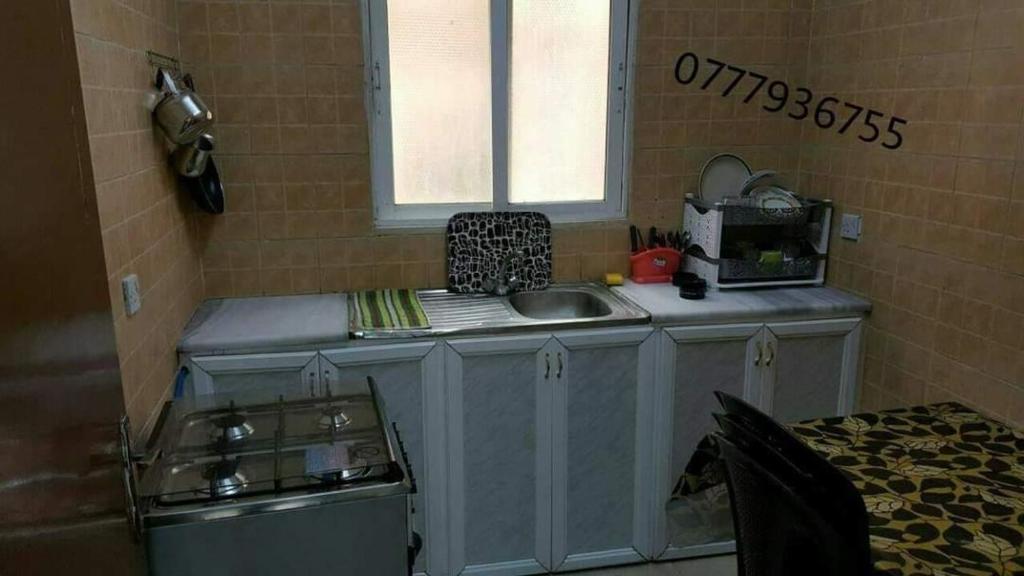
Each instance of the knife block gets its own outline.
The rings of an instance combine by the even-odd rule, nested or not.
[[[631,279],[635,282],[644,284],[649,283],[664,283],[671,282],[673,274],[679,269],[683,254],[673,248],[659,247],[638,252],[630,257],[631,269]]]

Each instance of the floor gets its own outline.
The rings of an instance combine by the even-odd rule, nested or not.
[[[579,576],[736,576],[737,570],[734,554],[707,558],[672,562],[643,564],[635,566],[578,572]]]

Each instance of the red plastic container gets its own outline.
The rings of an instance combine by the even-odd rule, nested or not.
[[[631,279],[638,283],[656,283],[671,282],[672,276],[679,268],[683,254],[674,249],[661,247],[642,251],[631,256]]]

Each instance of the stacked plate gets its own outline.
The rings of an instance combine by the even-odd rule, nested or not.
[[[778,174],[771,170],[764,170],[753,173],[747,163],[741,158],[733,154],[723,153],[713,157],[706,162],[701,171],[698,193],[701,199],[709,203],[733,203],[770,210],[800,208],[802,203],[795,194],[781,187],[778,182]]]
[[[698,192],[701,199],[709,203],[723,202],[726,197],[739,195],[744,185],[752,174],[749,165],[741,158],[735,155],[726,153],[716,155],[707,161],[701,169]]]

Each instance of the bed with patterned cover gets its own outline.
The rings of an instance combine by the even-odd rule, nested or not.
[[[1024,575],[1024,434],[954,402],[932,405],[812,420],[789,426],[796,435],[844,472],[863,496],[870,520],[869,535],[876,573],[888,576],[939,576]],[[712,441],[703,441],[676,486],[668,507],[682,499],[708,500],[710,493],[721,503],[723,493],[721,468]]]

